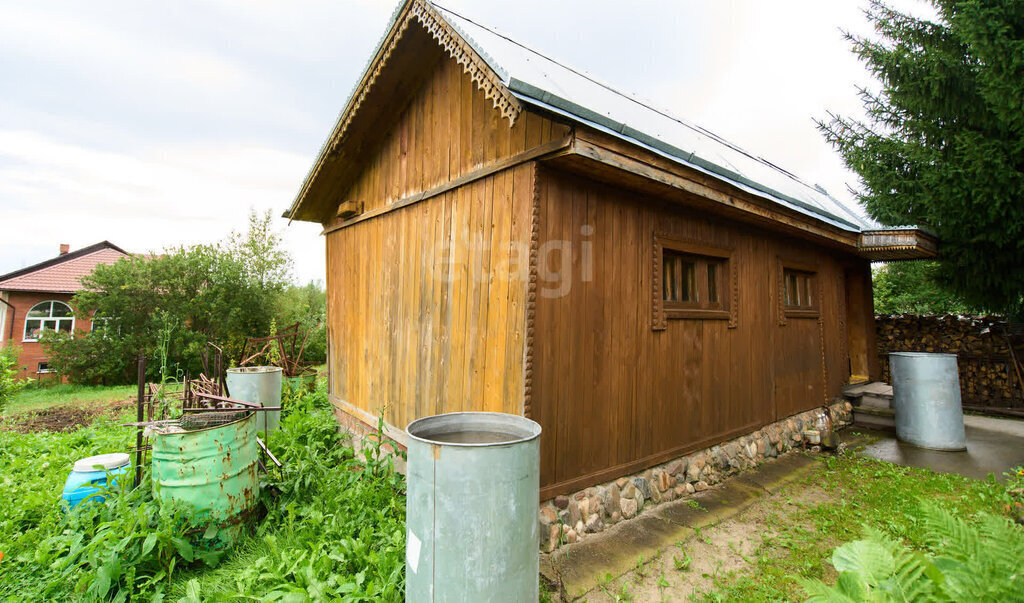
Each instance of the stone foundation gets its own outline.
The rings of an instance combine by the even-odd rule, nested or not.
[[[721,481],[728,476],[761,463],[767,458],[774,457],[792,449],[804,447],[804,429],[817,429],[824,412],[819,408],[794,415],[764,427],[752,433],[618,479],[542,502],[539,511],[541,551],[550,552],[565,544],[570,544],[602,531],[608,526],[634,517],[649,507],[688,496]],[[850,402],[836,401],[830,407],[834,430],[849,425],[852,419]]]

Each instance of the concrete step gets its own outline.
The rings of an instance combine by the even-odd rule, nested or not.
[[[882,397],[892,397],[893,390],[891,385],[881,382],[872,382],[860,384],[850,385],[843,388],[843,393],[845,397],[850,398],[858,397],[866,395],[870,395]]]
[[[853,411],[853,421],[855,425],[867,428],[889,430],[895,429],[895,413],[893,409],[889,408],[882,408],[867,406],[854,406]]]
[[[874,408],[888,409],[892,409],[892,397],[888,395],[888,397],[866,394],[850,402],[855,406]]]
[[[892,408],[892,386],[881,382],[872,382],[868,383],[850,385],[843,388],[844,397],[851,402],[854,407],[863,407],[884,409],[888,409]]]

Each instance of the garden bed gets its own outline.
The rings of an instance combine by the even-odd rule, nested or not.
[[[163,509],[153,500],[147,475],[138,490],[117,493],[101,504],[63,515],[58,505],[64,480],[73,460],[102,452],[123,451],[134,441],[134,431],[119,424],[133,419],[131,411],[121,406],[100,405],[105,411],[74,418],[88,424],[66,431],[0,431],[0,485],[11,503],[0,506],[0,600],[165,598],[169,600],[327,598],[398,601],[404,598],[404,478],[393,471],[389,459],[357,458],[341,438],[322,389],[299,394],[286,388],[286,413],[271,445],[285,469],[265,477],[260,499],[263,518],[236,547],[225,553],[206,551],[190,517]],[[64,410],[49,410],[43,416],[73,416]],[[20,414],[6,420],[25,426],[26,415]]]

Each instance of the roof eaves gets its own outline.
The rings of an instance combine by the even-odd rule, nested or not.
[[[283,216],[290,220],[294,219],[312,184],[331,152],[340,144],[348,124],[361,103],[364,89],[372,86],[375,71],[389,56],[391,47],[402,34],[411,19],[418,20],[452,57],[460,53],[460,49],[449,43],[451,36],[446,34],[445,27],[466,44],[479,61],[463,56],[458,57],[458,62],[470,73],[480,89],[484,90],[486,99],[495,96],[498,87],[505,91],[501,100],[493,98],[495,107],[513,124],[519,114],[518,100],[507,87],[508,73],[468,35],[443,14],[446,10],[433,4],[428,0],[403,0],[397,7],[375,49],[363,70],[362,75],[353,87],[343,108],[340,112],[330,133],[322,145],[294,200]],[[493,73],[493,78],[479,72],[479,62]]]
[[[859,232],[865,227],[760,184],[734,172],[660,140],[598,113],[512,77],[508,86],[522,101],[562,115],[596,128],[643,147],[664,157],[702,172],[717,179],[723,180],[746,191],[780,204],[848,231]]]

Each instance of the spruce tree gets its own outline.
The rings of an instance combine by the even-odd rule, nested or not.
[[[862,37],[846,34],[855,52],[879,82],[878,88],[858,90],[868,118],[862,121],[834,115],[817,125],[860,179],[858,195],[871,217],[888,226],[918,225],[939,235],[942,280],[949,283],[955,293],[972,305],[1020,316],[1024,289],[1024,0],[932,0],[937,17],[928,20],[900,12],[877,0],[872,0],[865,13],[877,35]]]

